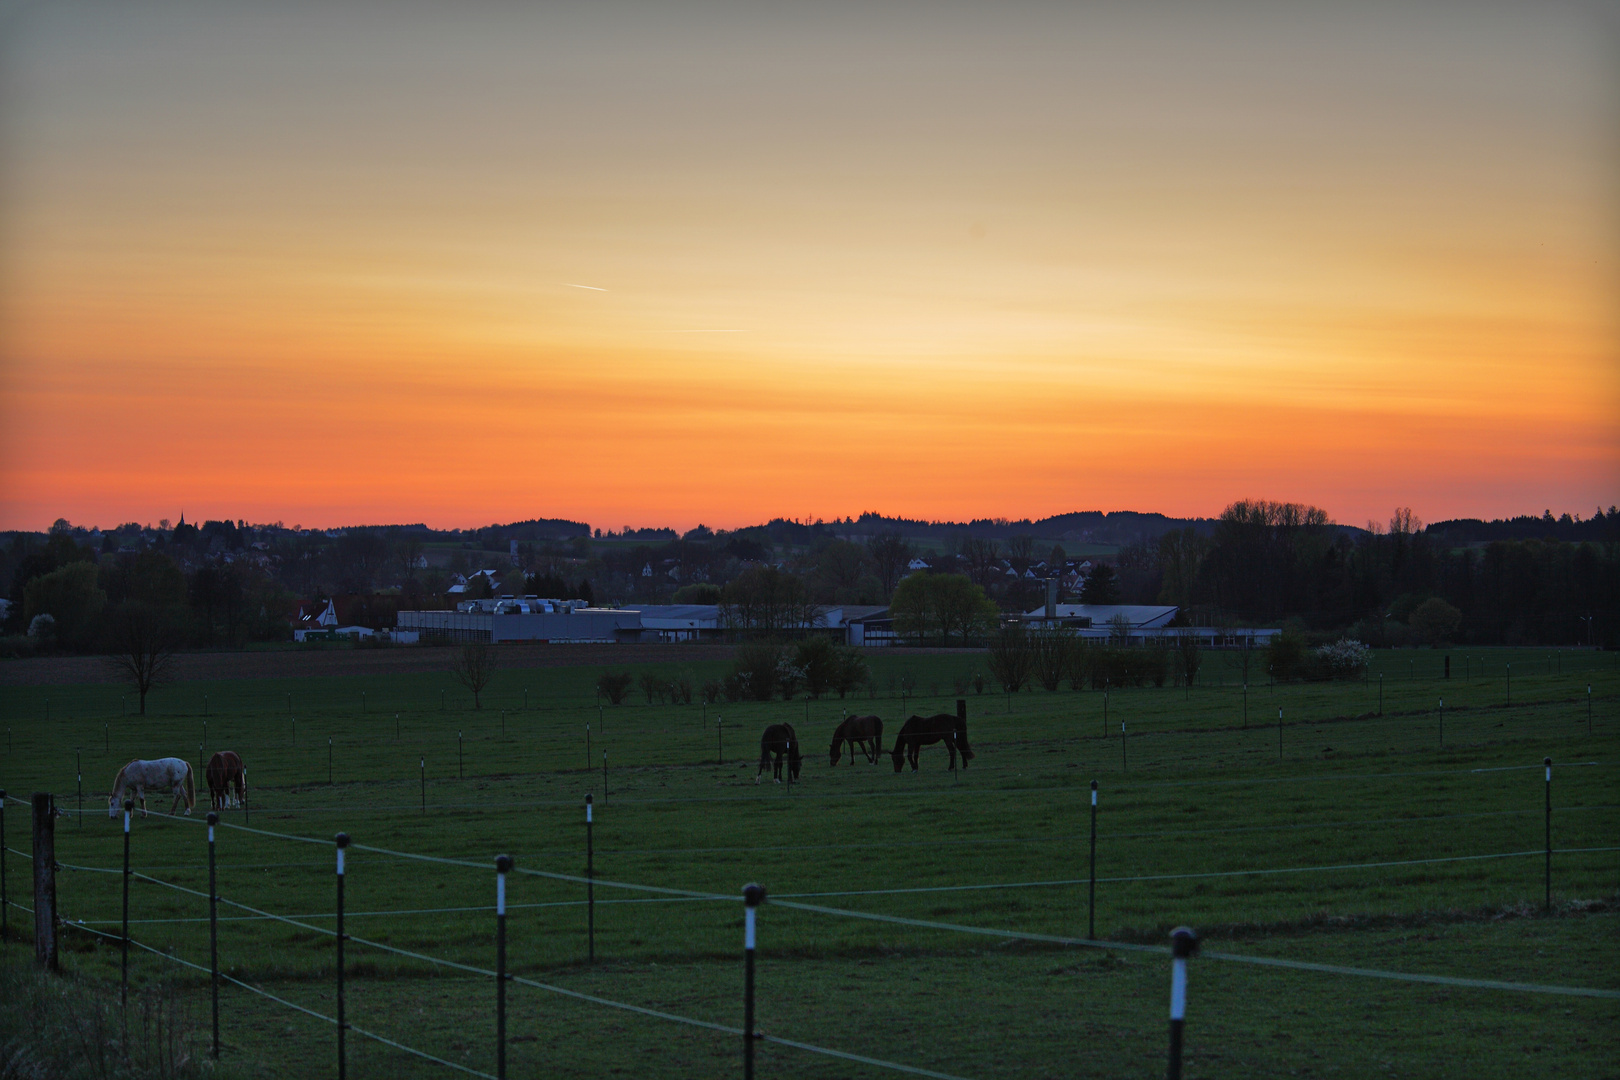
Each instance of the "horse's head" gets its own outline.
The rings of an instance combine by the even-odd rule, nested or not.
[[[797,779],[800,773],[803,759],[799,744],[795,741],[788,744],[788,758],[790,771],[793,778]]]
[[[830,765],[834,767],[841,761],[841,754],[842,740],[836,738],[832,743],[830,749]]]
[[[108,796],[109,816],[110,819],[116,819],[118,808],[118,795],[115,793]]]
[[[900,773],[903,767],[904,753],[904,738],[897,737],[891,753],[895,773]]]

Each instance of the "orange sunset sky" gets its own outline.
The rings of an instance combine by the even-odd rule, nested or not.
[[[1602,4],[585,4],[571,5],[153,4],[136,1],[0,7],[0,529],[214,517],[317,525],[423,521],[443,528],[551,516],[597,525],[735,526],[782,516],[1036,517],[1076,509],[1134,509],[1203,516],[1244,495],[1312,502],[1353,524],[1409,504],[1422,519],[1593,510],[1620,497],[1620,23]]]

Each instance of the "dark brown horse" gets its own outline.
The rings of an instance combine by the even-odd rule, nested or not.
[[[851,764],[855,764],[855,756],[857,747],[874,765],[882,751],[882,720],[876,715],[845,717],[834,733],[830,749],[831,765],[835,766],[841,761],[843,745],[848,742]]]
[[[246,796],[245,768],[241,759],[235,752],[226,750],[213,753],[206,766],[205,775],[211,795],[211,807],[216,811],[239,805],[245,804]],[[234,796],[231,790],[234,786]]]
[[[891,753],[895,772],[901,772],[904,761],[909,760],[913,771],[917,771],[919,750],[924,745],[943,741],[950,755],[950,769],[955,770],[957,753],[961,753],[963,769],[975,755],[968,742],[965,719],[952,714],[943,713],[924,718],[916,715],[908,718],[900,730]]]
[[[768,726],[762,735],[759,768],[754,782],[758,784],[761,776],[770,765],[774,754],[774,781],[781,783],[784,755],[789,766],[789,782],[798,779],[802,762],[802,749],[794,729],[791,725],[783,723]]]

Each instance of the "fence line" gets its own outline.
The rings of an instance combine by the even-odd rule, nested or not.
[[[1410,973],[1333,965],[1221,952],[1201,951],[1203,957],[1256,965],[1343,975],[1452,986],[1611,999],[1620,1000],[1620,990],[1561,986]],[[782,907],[821,914],[1016,940],[1027,940],[1111,950],[1142,952],[1168,956],[1172,953],[1168,947],[1133,944],[971,926],[813,905],[772,897],[771,902]]]
[[[744,1034],[742,1030],[584,993],[516,976],[509,976],[508,981],[597,1004],[734,1035]],[[763,1040],[794,1048],[900,1072],[943,1080],[965,1080],[954,1075],[764,1034]],[[404,949],[345,933],[345,939],[356,944],[427,963],[485,977],[496,978],[496,971]],[[348,1029],[424,1058],[470,1074],[495,1080],[492,1076],[436,1057],[349,1024]],[[308,931],[335,937],[336,931],[312,925],[220,897],[218,901],[276,921],[285,922]],[[336,1020],[279,998],[221,972],[222,978],[324,1021],[335,1024]],[[131,944],[204,973],[211,973],[211,969],[129,938]],[[205,898],[208,894],[132,872],[144,880]],[[81,921],[67,923],[103,937],[121,941],[121,936],[97,930]]]
[[[440,1065],[488,1080],[499,1080],[495,1076],[436,1056],[393,1040],[345,1021],[346,1029],[383,1044]],[[249,991],[326,1023],[336,1025],[336,1019],[287,1000],[221,971],[218,977]],[[176,955],[130,938],[129,943],[143,950],[189,968],[211,975],[211,969],[187,960]],[[81,920],[65,922],[69,926],[121,942],[121,936],[98,931]]]
[[[1478,988],[1620,999],[1620,990],[1563,987],[1497,980],[1482,980],[1320,964],[1229,953],[1203,953],[1211,957],[1235,962],[1353,976]],[[771,901],[783,907],[821,914],[1019,940],[1026,940],[1169,955],[1168,948],[1046,934],[978,927],[814,905],[779,896]],[[695,899],[736,900],[731,896],[594,879],[599,884],[679,895]],[[494,974],[451,961],[443,960],[348,935],[349,940],[408,957],[485,974]],[[266,912],[220,897],[220,902],[314,932],[333,935],[337,932]],[[180,891],[206,897],[206,893],[147,878]],[[540,872],[543,877],[562,877],[582,883],[588,879]],[[1620,848],[1569,849],[1611,851]],[[1538,852],[1512,854],[1544,854]]]
[[[1416,770],[1367,774],[1330,772],[1244,779],[1138,780],[1121,775],[1116,789],[1168,788],[1376,780],[1431,776],[1461,776],[1508,771],[1523,771],[1542,768],[1539,764],[1476,769]],[[795,798],[824,800],[874,798],[905,798],[951,794],[964,796],[983,790],[1000,794],[1087,793],[1082,784],[1048,785],[983,789],[968,787],[923,788],[883,791],[829,792],[795,792]],[[423,808],[421,802],[401,804],[272,808],[262,807],[260,811],[279,815],[344,813],[357,814],[420,812]],[[638,797],[624,794],[614,798],[618,805],[653,805],[724,802],[757,802],[768,796],[753,791],[735,795]],[[574,807],[578,799],[538,799],[459,803],[427,803],[428,810],[483,810],[547,806]],[[1611,767],[1612,762],[1588,761],[1584,762],[1555,762],[1553,768]],[[83,810],[62,808],[58,812],[65,815],[98,813],[95,808]],[[655,768],[682,768],[674,763],[648,766]],[[7,798],[27,806],[27,801],[8,794]],[[567,769],[559,771],[586,774],[587,770]],[[170,816],[151,809],[153,815]],[[260,792],[275,788],[259,787]]]
[[[1097,877],[1097,883],[1131,883],[1373,869],[1545,856],[1545,848],[1523,851],[1361,863],[1170,874]],[[876,889],[775,893],[774,898],[790,899],[942,893],[1085,885],[1091,878],[1069,878],[938,886],[919,886]],[[602,904],[651,903],[690,901],[733,901],[728,895],[618,882],[593,877],[594,884],[671,894],[658,897],[595,901]],[[345,913],[349,916],[418,915],[493,911],[492,905],[416,909],[395,909]],[[569,900],[507,905],[513,910],[585,906],[586,900]],[[205,898],[208,894],[132,871],[131,877]],[[1554,855],[1620,852],[1620,846],[1553,849]],[[59,869],[116,874],[121,870],[57,863]],[[180,923],[208,921],[203,918],[189,918],[133,920],[148,923]],[[585,883],[585,877],[530,871],[537,876],[559,878],[575,883]],[[314,913],[286,918],[333,918],[333,913]],[[453,860],[453,864],[483,868],[481,864]],[[360,845],[351,843],[351,849],[375,850]],[[439,862],[435,857],[420,857]],[[229,921],[253,921],[236,918]]]

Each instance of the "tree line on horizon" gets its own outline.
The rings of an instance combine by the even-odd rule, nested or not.
[[[670,602],[723,604],[738,630],[768,634],[802,623],[814,605],[897,605],[897,613],[932,611],[916,636],[959,643],[982,639],[982,629],[1001,614],[1039,608],[1050,575],[1074,581],[1061,600],[1175,605],[1203,625],[1294,625],[1321,637],[1344,632],[1377,646],[1415,643],[1411,616],[1432,599],[1458,612],[1454,639],[1479,644],[1616,644],[1620,607],[1620,512],[1599,512],[1585,521],[1567,515],[1482,523],[1487,540],[1451,521],[1425,527],[1404,509],[1383,524],[1347,530],[1318,509],[1299,504],[1242,499],[1211,521],[1139,536],[1109,556],[1092,556],[1090,577],[1075,577],[1083,562],[1051,539],[1024,532],[1002,539],[959,532],[931,539],[888,528],[853,539],[810,525],[803,544],[779,544],[757,530],[691,532],[655,543],[578,534],[521,541],[512,567],[510,538],[491,534],[434,548],[412,530],[364,529],[297,533],[215,521],[163,530],[120,529],[99,538],[62,522],[47,535],[11,533],[0,544],[0,586],[11,602],[5,625],[4,653],[107,650],[115,629],[139,617],[159,622],[180,647],[227,647],[288,637],[300,609],[331,599],[342,623],[388,627],[399,609],[454,605],[448,582],[475,569],[497,567],[497,583],[475,575],[470,596],[483,589],[623,605]],[[913,575],[914,559],[929,565]]]

